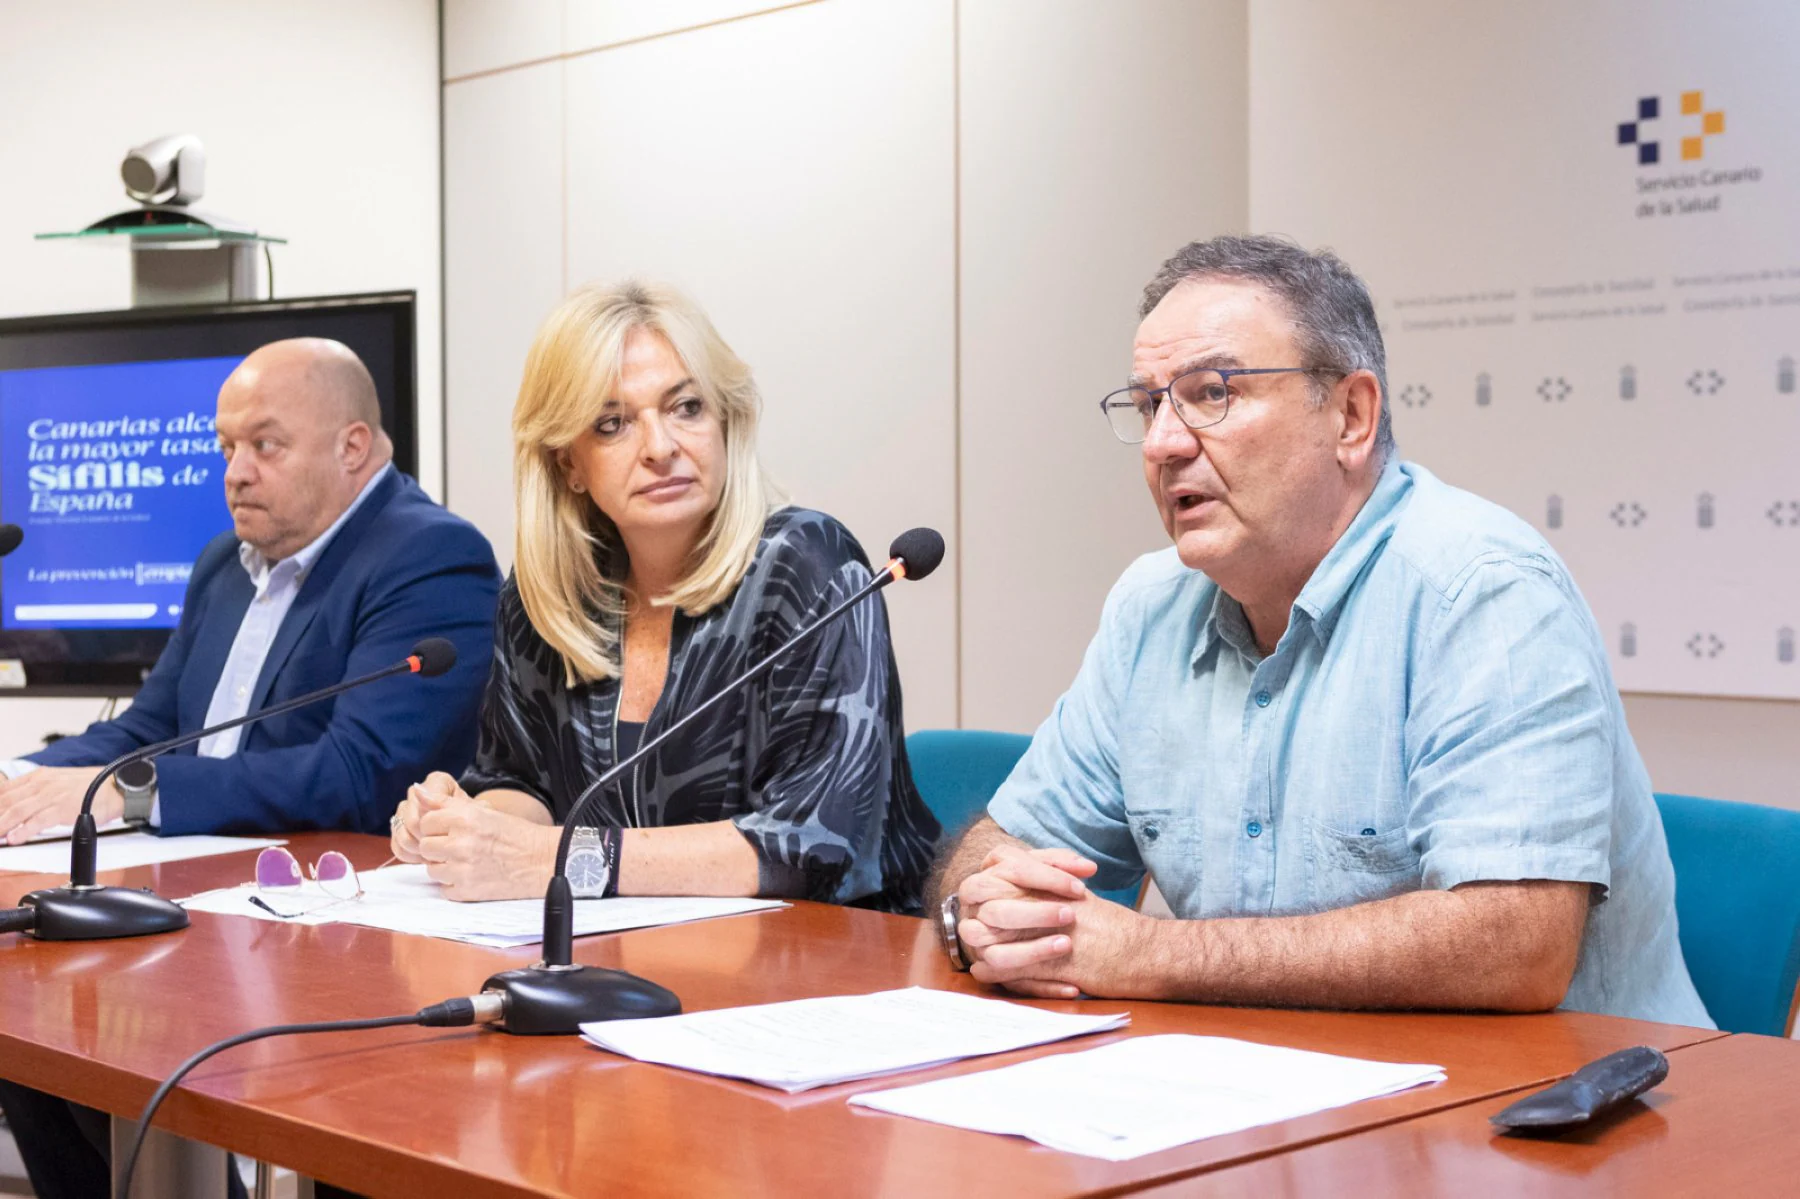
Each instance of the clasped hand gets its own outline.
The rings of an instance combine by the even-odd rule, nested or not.
[[[428,876],[443,886],[447,898],[462,901],[526,898],[542,895],[553,868],[559,828],[538,824],[509,813],[498,811],[464,791],[450,774],[435,771],[421,783],[412,784],[391,825],[391,853],[402,862],[426,864]]]
[[[1084,881],[1096,872],[1097,864],[1069,850],[1058,848],[1030,850],[1014,845],[1001,845],[989,852],[979,871],[966,878],[957,890],[962,918],[957,931],[974,960],[971,971],[976,980],[1040,999],[1075,999],[1083,995],[1120,996],[1130,993],[1130,965],[1151,920],[1135,911],[1092,894]]]

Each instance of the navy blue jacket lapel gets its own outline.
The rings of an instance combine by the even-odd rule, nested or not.
[[[250,702],[251,711],[266,705],[274,681],[316,615],[336,577],[352,554],[365,529],[400,491],[404,478],[396,468],[390,471],[352,516],[338,531],[309,572],[276,634],[256,683]]]

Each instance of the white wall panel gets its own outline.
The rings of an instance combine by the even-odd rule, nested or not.
[[[443,0],[443,78],[455,79],[477,72],[484,72],[557,56],[563,50],[564,0]]]
[[[866,0],[795,8],[569,59],[568,275],[570,283],[634,274],[667,280],[690,291],[757,374],[767,405],[762,443],[765,461],[798,503],[834,513],[879,557],[894,534],[919,523],[953,529],[953,156],[951,3],[947,0]],[[913,728],[954,721],[954,571],[948,564],[933,580],[887,593]]]
[[[1125,381],[1141,289],[1164,259],[1187,241],[1242,229],[1245,222],[1245,5],[1147,0],[1098,5],[1066,0],[966,0],[961,6],[961,144],[963,719],[968,726],[1030,731],[1073,677],[1113,580],[1137,554],[1168,545],[1143,479],[1139,451],[1114,440],[1097,406],[1101,395]]]
[[[818,0],[786,0],[785,4],[764,0],[566,0],[565,52],[574,53],[702,26]]]
[[[456,433],[448,449],[449,504],[488,536],[504,569],[512,562],[514,529],[510,419],[526,353],[535,331],[563,294],[563,220],[562,117],[564,64],[560,60],[445,86],[445,250],[447,401]]]

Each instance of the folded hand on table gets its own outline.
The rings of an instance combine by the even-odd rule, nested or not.
[[[974,961],[971,973],[977,980],[1037,998],[1057,999],[1128,994],[1131,956],[1139,948],[1150,919],[1129,908],[1094,896],[1083,882],[1098,869],[1094,863],[1067,849],[1027,850],[1015,845],[1000,845],[990,852],[979,871],[965,879],[958,890],[962,920],[957,930]]]

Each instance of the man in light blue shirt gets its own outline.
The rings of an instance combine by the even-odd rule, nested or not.
[[[1175,546],[1137,561],[1116,584],[1079,673],[988,810],[948,859],[936,885],[951,953],[984,981],[1045,998],[1093,995],[1305,1006],[1539,1010],[1553,1006],[1710,1027],[1678,947],[1672,868],[1646,773],[1629,735],[1597,626],[1562,562],[1532,528],[1505,511],[1396,458],[1386,409],[1384,349],[1366,288],[1338,259],[1271,238],[1222,238],[1184,248],[1147,288],[1130,386],[1102,402],[1119,438],[1142,443],[1146,478]],[[1087,892],[1127,885],[1149,873],[1178,919],[1156,921]]]

